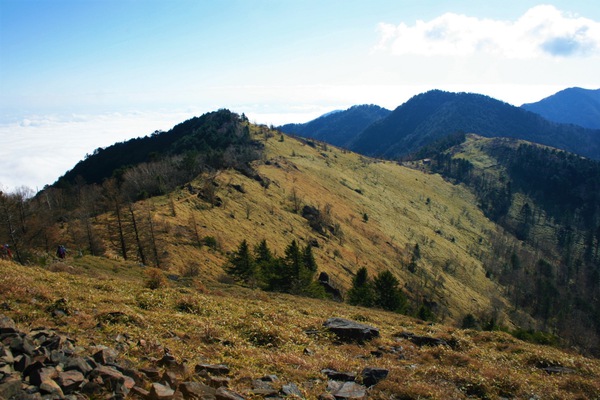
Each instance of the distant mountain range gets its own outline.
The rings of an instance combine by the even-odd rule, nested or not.
[[[468,93],[454,93],[435,90],[414,96],[391,112],[374,106],[358,106],[314,120],[305,124],[285,125],[279,128],[284,132],[317,139],[367,155],[388,158],[399,158],[415,152],[421,148],[446,136],[457,132],[474,133],[486,137],[508,137],[521,139],[562,149],[591,158],[600,159],[600,130],[594,130],[570,124],[564,124],[553,122],[523,108],[516,107],[484,95]],[[369,118],[363,117],[361,125],[352,124],[356,114],[370,116],[372,122],[368,124]]]
[[[592,90],[575,87],[563,90],[553,95],[534,103],[523,104],[521,107],[526,110],[536,113],[551,121],[562,123],[576,124],[589,129],[600,129],[600,89]]]
[[[343,111],[337,110],[323,115],[318,118],[307,123],[291,124],[287,124],[278,128],[286,133],[319,140],[324,141],[337,146],[346,147],[364,130],[373,123],[389,115],[391,111],[375,105],[357,105]]]

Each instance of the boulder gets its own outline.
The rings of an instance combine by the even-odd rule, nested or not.
[[[346,319],[342,318],[330,318],[324,323],[324,327],[338,336],[342,341],[354,341],[361,342],[369,340],[379,336],[379,331],[377,328]]]

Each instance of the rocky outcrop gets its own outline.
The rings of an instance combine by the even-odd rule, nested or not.
[[[226,388],[229,382],[229,368],[225,365],[200,364],[196,366],[193,381],[185,381],[174,371],[183,371],[182,365],[171,355],[167,353],[163,358],[153,361],[155,365],[137,370],[128,367],[119,361],[119,352],[104,345],[86,349],[75,345],[75,341],[48,329],[40,328],[26,333],[18,330],[13,320],[0,314],[0,399],[26,399],[39,400],[101,398],[119,399],[128,398],[136,398],[148,400],[195,399],[209,399],[238,400],[244,397]],[[204,383],[196,382],[203,379]]]
[[[40,328],[26,333],[19,330],[11,319],[0,314],[0,399],[15,400],[48,400],[61,399],[76,400],[92,398],[114,399],[171,400],[189,399],[222,400],[243,400],[245,396],[275,399],[292,398],[303,399],[304,395],[298,384],[281,382],[277,376],[269,375],[252,381],[251,387],[243,391],[243,395],[229,389],[231,371],[228,365],[201,363],[190,369],[166,351],[161,359],[149,358],[151,365],[134,370],[128,362],[120,360],[120,355],[117,350],[104,346],[96,346],[86,349],[76,345],[74,340],[46,328]],[[324,399],[366,399],[369,388],[388,376],[388,370],[369,366],[363,370],[360,375],[327,369],[320,372],[327,378],[327,392],[320,396]],[[332,318],[324,324],[339,336],[361,341],[376,337],[379,333],[376,328],[339,318]]]
[[[379,336],[379,331],[377,328],[350,320],[342,318],[330,318],[324,323],[324,327],[337,335],[340,340],[345,341],[350,341],[362,342],[367,341]]]

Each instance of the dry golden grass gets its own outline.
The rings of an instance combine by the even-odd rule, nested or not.
[[[147,356],[160,358],[166,347],[180,361],[186,360],[190,371],[198,362],[227,363],[232,369],[232,387],[243,394],[250,386],[250,380],[269,374],[276,374],[282,383],[295,382],[309,400],[325,391],[326,382],[320,371],[325,368],[358,373],[366,366],[388,368],[391,374],[370,391],[370,397],[376,399],[446,399],[487,398],[600,399],[600,361],[553,348],[528,344],[503,333],[462,330],[442,325],[431,325],[402,315],[341,304],[210,283],[203,293],[188,285],[169,281],[166,286],[153,290],[146,288],[145,269],[134,265],[126,266],[117,261],[98,260],[99,268],[94,267],[95,257],[86,257],[87,268],[76,264],[82,260],[67,260],[65,265],[73,268],[29,267],[0,261],[0,296],[4,313],[16,320],[22,330],[43,326],[55,329],[77,339],[77,344],[86,347],[97,343],[119,349],[121,357],[139,367],[148,365]],[[366,344],[339,344],[321,328],[324,321],[332,315],[363,321],[379,328],[382,336]],[[452,346],[418,348],[406,340],[396,339],[397,334],[404,331],[444,338]],[[574,373],[549,375],[540,368],[558,365],[572,369]],[[53,317],[49,311],[57,302],[67,307],[69,316]],[[377,349],[384,353],[379,359],[371,354]],[[403,349],[395,353],[391,350],[399,346]],[[310,330],[316,330],[317,334],[306,334]],[[115,268],[105,268],[112,262]]]
[[[203,281],[217,281],[222,274],[227,252],[235,249],[244,238],[253,246],[263,239],[280,256],[293,238],[302,244],[313,238],[318,239],[319,247],[314,252],[320,270],[328,273],[335,284],[346,291],[350,286],[353,272],[365,265],[372,276],[388,268],[399,278],[407,294],[417,303],[425,299],[438,303],[438,319],[449,322],[459,322],[466,313],[481,314],[504,302],[501,290],[486,277],[482,261],[498,229],[481,214],[471,193],[462,187],[449,184],[437,175],[431,175],[390,162],[382,162],[320,144],[312,146],[286,136],[281,142],[278,135],[267,140],[261,135],[265,150],[262,160],[255,163],[256,170],[271,183],[266,189],[257,181],[232,170],[220,171],[214,178],[218,185],[215,193],[224,201],[221,207],[213,207],[184,188],[164,197],[150,200],[161,238],[161,247],[167,250],[168,258],[162,267],[180,275],[190,266],[196,266]],[[339,228],[339,234],[320,235],[311,229],[307,221],[298,213],[293,212],[294,205],[291,199],[295,195],[299,206],[310,205],[323,211],[330,209],[330,222]],[[211,236],[218,240],[220,252],[197,246],[195,229],[200,237]],[[407,267],[414,244],[419,244],[421,255],[416,273],[409,272]],[[205,183],[206,175],[191,183],[194,188],[202,188]],[[243,187],[245,193],[235,190],[234,186]],[[505,315],[504,322],[510,326],[510,320]],[[368,222],[363,221],[363,214],[368,214]]]

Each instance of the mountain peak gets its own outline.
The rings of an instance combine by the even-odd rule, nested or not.
[[[593,129],[600,129],[600,89],[586,89],[578,87],[572,87],[560,91],[535,103],[528,103],[521,106],[524,109],[538,114],[551,121],[579,125],[586,128]]]

